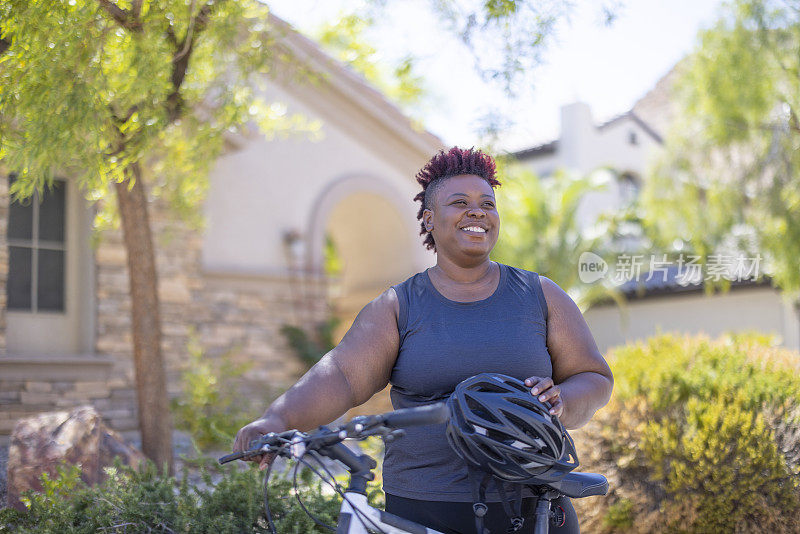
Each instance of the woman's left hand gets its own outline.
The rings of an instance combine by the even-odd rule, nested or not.
[[[562,415],[564,411],[564,405],[561,396],[561,390],[559,386],[554,384],[552,378],[548,377],[541,377],[533,376],[525,379],[525,385],[531,388],[531,393],[543,402],[549,402],[551,406],[549,413],[558,417]]]

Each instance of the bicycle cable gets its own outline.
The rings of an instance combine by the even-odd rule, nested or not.
[[[364,527],[376,531],[380,534],[387,534],[369,516],[360,510],[346,495],[342,490],[335,477],[327,467],[319,454],[313,450],[303,452],[296,460],[293,472],[293,488],[296,499],[304,512],[319,526],[335,532],[335,528],[322,522],[308,510],[302,501],[297,482],[297,474],[298,468],[301,463],[306,467],[322,481],[329,485],[343,500],[349,504],[354,514]],[[271,534],[278,534],[273,520],[269,504],[269,492],[268,488],[274,461],[271,461],[268,466],[264,479],[264,496],[265,514]],[[309,452],[330,479],[329,481],[303,457]],[[284,442],[280,449],[291,444],[289,440],[282,438]],[[280,455],[276,452],[270,454]]]
[[[296,500],[302,509],[315,523],[317,525],[335,532],[336,529],[318,520],[305,506],[301,498],[297,483],[297,476],[298,468],[301,463],[309,468],[316,475],[322,480],[330,484],[330,483],[323,478],[308,462],[303,459],[306,453],[304,451],[296,460],[293,472],[293,487]],[[339,491],[337,487],[334,487],[334,491]]]
[[[264,480],[264,501],[266,518],[270,529],[271,534],[278,534],[272,519],[269,504],[269,492],[268,488],[270,475],[274,464],[274,459],[269,465],[266,472]]]
[[[269,528],[270,528],[271,534],[278,534],[271,516],[271,513],[269,503],[269,493],[268,486],[271,473],[273,466],[275,462],[275,457],[269,464],[266,471],[264,479],[264,497],[265,513]],[[289,440],[284,439],[285,443],[289,443]],[[277,459],[277,453],[269,453],[275,455]]]
[[[341,496],[343,500],[347,502],[353,510],[355,516],[365,528],[371,528],[381,534],[387,534],[374,521],[355,506],[353,502],[349,499],[335,480],[335,477],[325,465],[320,455],[315,451],[310,451],[312,456],[333,482],[328,481],[313,468],[307,461],[302,461],[308,468],[322,480],[332,487],[335,492]],[[365,520],[370,523],[370,527],[366,524]]]

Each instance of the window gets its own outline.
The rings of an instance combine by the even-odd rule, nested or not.
[[[638,145],[639,141],[638,142],[638,137],[636,132],[631,130],[628,135],[628,141],[630,145]]]
[[[8,223],[9,269],[7,281],[7,306],[9,310],[33,312],[65,312],[65,250],[66,188],[64,181],[56,180],[41,196],[36,194],[28,200],[11,202]],[[9,180],[10,184],[14,182],[16,176],[10,175]]]
[[[618,184],[620,199],[623,205],[629,204],[635,201],[639,195],[640,183],[638,178],[633,173],[627,172],[622,174],[618,178]]]

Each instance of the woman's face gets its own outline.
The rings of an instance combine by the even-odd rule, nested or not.
[[[440,185],[434,196],[432,209],[423,211],[423,220],[428,230],[432,233],[438,254],[445,254],[454,258],[459,256],[472,258],[488,256],[498,239],[500,223],[493,189],[487,181],[476,175],[459,175],[450,178]]]

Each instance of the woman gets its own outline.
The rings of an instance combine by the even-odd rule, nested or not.
[[[546,277],[490,261],[490,254],[499,236],[500,221],[493,190],[498,184],[493,158],[477,150],[455,148],[435,155],[416,177],[423,189],[417,196],[424,244],[437,252],[436,265],[387,290],[362,309],[342,341],[256,420],[239,430],[233,449],[238,452],[261,434],[291,429],[308,430],[335,419],[392,383],[391,396],[394,409],[421,405],[445,399],[461,380],[481,372],[496,372],[524,378],[533,395],[551,403],[553,412],[568,429],[582,426],[609,400],[614,380],[577,306],[565,292]],[[465,463],[448,447],[443,425],[409,428],[405,437],[387,445],[383,474],[387,510],[444,532],[474,532],[472,493]],[[493,532],[504,532],[510,523],[503,510],[498,493],[486,493],[490,506],[484,523]],[[566,510],[567,524],[554,532],[578,532],[577,517],[568,499],[554,502]],[[536,499],[529,497],[523,503],[523,512],[531,516]],[[532,531],[532,521],[526,521],[522,532]],[[261,458],[262,469],[270,460]]]

